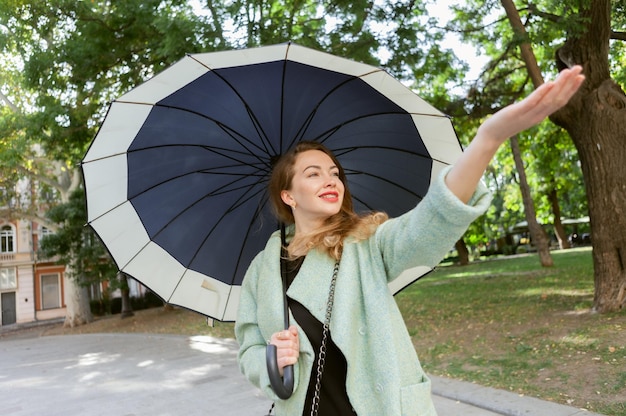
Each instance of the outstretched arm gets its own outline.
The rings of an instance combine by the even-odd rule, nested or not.
[[[475,137],[448,173],[445,180],[448,187],[461,201],[468,203],[485,170],[501,144],[514,135],[537,124],[565,105],[578,89],[583,82],[582,67],[575,66],[561,72],[555,80],[542,85],[523,100],[508,106],[497,112],[487,119],[479,128]]]

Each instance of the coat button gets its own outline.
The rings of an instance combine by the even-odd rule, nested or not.
[[[383,386],[379,383],[377,383],[375,388],[378,393],[382,393],[384,390]]]
[[[360,335],[366,335],[366,328],[364,327],[360,327],[358,331]]]

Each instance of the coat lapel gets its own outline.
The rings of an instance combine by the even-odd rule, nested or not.
[[[320,322],[324,322],[328,297],[328,291],[334,268],[335,261],[327,255],[316,250],[312,250],[307,255],[296,278],[291,285],[287,293],[289,297],[297,301],[307,308]]]

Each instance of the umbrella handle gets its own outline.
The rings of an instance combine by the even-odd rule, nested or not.
[[[294,376],[293,365],[286,366],[283,370],[284,375],[282,378],[279,372],[277,360],[277,349],[275,345],[269,344],[266,348],[266,361],[268,373],[272,388],[279,398],[285,400],[289,398],[293,392],[294,382]]]

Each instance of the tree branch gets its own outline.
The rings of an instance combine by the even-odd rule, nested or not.
[[[537,6],[534,4],[529,4],[527,8],[528,11],[532,14],[538,16],[547,20],[555,23],[559,23],[563,21],[563,17],[558,15],[553,14],[539,10]]]
[[[10,109],[14,111],[15,113],[20,114],[21,112],[19,108],[0,90],[0,101],[4,101]]]
[[[611,30],[610,39],[621,40],[626,40],[626,32],[622,32],[612,31]]]

